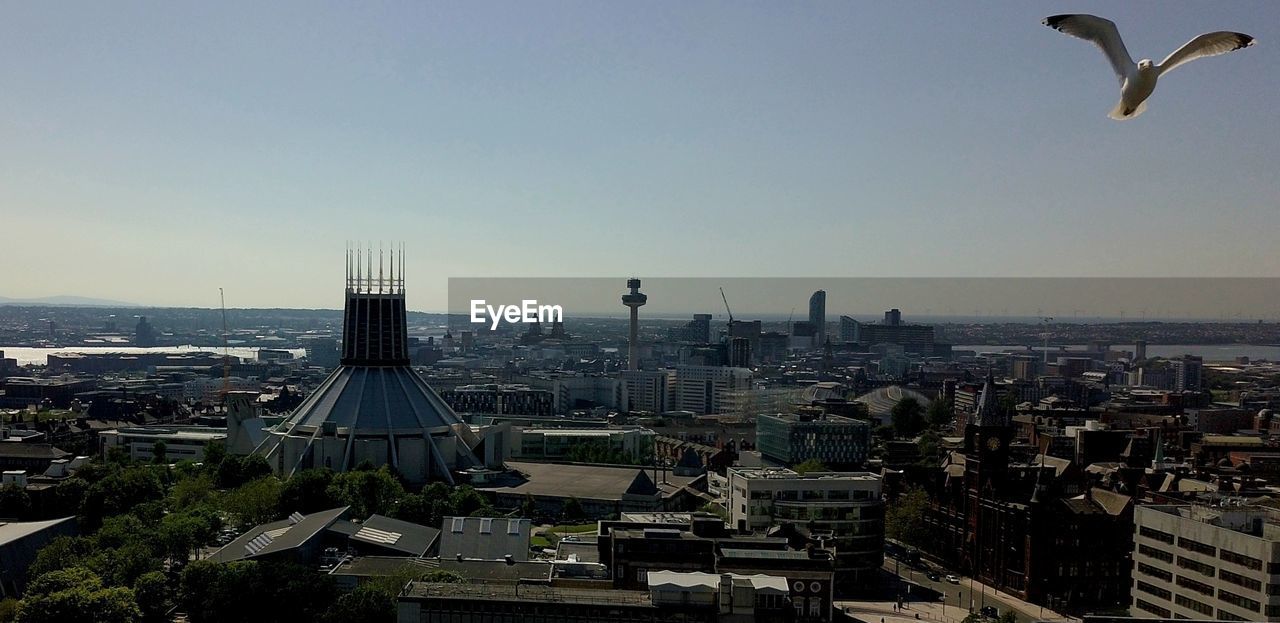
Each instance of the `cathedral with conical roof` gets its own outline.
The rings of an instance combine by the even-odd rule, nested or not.
[[[289,417],[270,429],[252,451],[265,457],[278,475],[285,477],[303,469],[324,467],[343,472],[365,463],[391,466],[410,483],[419,484],[435,481],[455,483],[455,474],[480,465],[472,449],[480,442],[449,406],[409,365],[403,251],[380,252],[348,250],[341,363]]]

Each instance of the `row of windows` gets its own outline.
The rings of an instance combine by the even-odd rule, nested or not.
[[[1175,597],[1175,603],[1183,607],[1188,608],[1206,616],[1212,616],[1214,611],[1213,607],[1208,604],[1189,598],[1180,594]]]
[[[1180,556],[1177,556],[1177,566],[1192,570],[1211,578],[1215,577],[1215,569],[1213,566],[1206,564]]]
[[[1224,602],[1253,611],[1258,612],[1262,611],[1260,602],[1220,589],[1218,591],[1218,599]]]
[[[1167,543],[1171,545],[1174,543],[1174,535],[1170,533],[1165,532],[1148,527],[1142,525],[1139,529],[1140,535]]]
[[[1172,597],[1171,591],[1149,584],[1143,581],[1136,581],[1136,588],[1140,591],[1159,597],[1164,600],[1169,601]]]
[[[1217,620],[1232,621],[1248,621],[1247,618],[1238,616],[1224,610],[1218,609]]]
[[[1174,558],[1172,554],[1163,550],[1143,544],[1139,544],[1139,552],[1144,555],[1169,563],[1172,563]]]
[[[1210,597],[1214,597],[1214,588],[1209,585],[1192,579],[1185,576],[1179,575],[1177,581],[1177,585],[1186,588],[1193,590]]]
[[[1181,536],[1178,541],[1180,546],[1187,550],[1202,554],[1209,556],[1217,556],[1217,548],[1213,546],[1198,542]]]
[[[1138,563],[1137,568],[1140,573],[1160,579],[1167,582],[1173,580],[1173,574],[1169,572],[1144,563]]]
[[[1262,587],[1261,582],[1255,579],[1240,575],[1226,569],[1219,569],[1219,577],[1223,580],[1254,591],[1261,591]]]
[[[1156,615],[1161,618],[1167,619],[1171,617],[1171,612],[1169,609],[1161,607],[1141,599],[1137,599],[1135,605],[1137,608]]]
[[[1262,570],[1262,560],[1223,549],[1220,553],[1220,558],[1225,561],[1245,567],[1254,570]]]

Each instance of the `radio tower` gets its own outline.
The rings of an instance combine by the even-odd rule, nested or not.
[[[647,296],[639,292],[641,281],[636,278],[631,278],[626,282],[630,292],[622,295],[621,299],[624,305],[630,308],[629,352],[628,361],[628,370],[634,371],[638,369],[639,352],[638,345],[638,309],[647,303]]]

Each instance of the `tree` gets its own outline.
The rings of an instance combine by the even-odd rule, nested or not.
[[[179,585],[182,605],[193,623],[228,623],[246,621],[261,623],[282,623],[289,621],[321,620],[334,603],[334,592],[332,578],[296,564],[249,561],[223,563],[201,560],[190,563],[183,571]]]
[[[212,471],[216,471],[221,464],[228,456],[224,443],[219,441],[210,441],[205,444],[204,451],[204,459],[203,464]]]
[[[136,602],[142,615],[142,620],[151,623],[157,623],[166,620],[165,616],[171,605],[171,594],[165,575],[161,572],[155,571],[144,574],[137,579],[133,587]]]
[[[325,467],[321,469],[307,469],[296,473],[285,481],[281,491],[280,506],[282,513],[288,514],[294,512],[308,514],[338,506],[337,502],[329,495],[328,488],[334,477],[333,472]]]
[[[885,528],[887,537],[912,546],[921,547],[928,541],[928,528],[924,518],[929,508],[929,501],[926,492],[918,486],[912,486],[886,507]]]
[[[160,525],[157,536],[164,554],[171,562],[184,564],[189,560],[191,551],[201,545],[205,524],[200,518],[185,514],[171,514],[164,517]]]
[[[219,485],[224,488],[234,488],[246,483],[271,475],[272,471],[265,458],[256,454],[244,456],[226,456],[216,468],[216,479]]]
[[[791,469],[802,475],[811,472],[824,472],[829,471],[829,467],[814,457],[796,465]]]
[[[12,597],[7,597],[0,600],[0,622],[9,623],[15,620],[18,600]]]
[[[395,623],[397,610],[396,601],[397,593],[388,590],[383,587],[369,584],[359,586],[338,598],[333,607],[325,615],[325,621],[332,623],[343,623],[354,621],[373,623]]]
[[[391,517],[405,521],[431,526],[441,526],[438,516],[433,522],[432,511],[432,505],[425,495],[420,493],[411,493],[403,496],[398,500],[390,515]]]
[[[169,505],[172,510],[180,510],[190,508],[199,505],[211,504],[216,500],[217,494],[213,477],[207,474],[197,473],[179,479],[169,490]]]
[[[468,485],[460,485],[449,495],[449,504],[456,516],[491,516],[495,513],[487,498]]]
[[[86,492],[82,507],[82,513],[87,527],[92,528],[100,525],[103,518],[128,512],[136,512],[138,506],[145,502],[162,500],[164,496],[163,484],[152,467],[144,465],[115,468],[100,480],[91,484]]]
[[[730,516],[727,510],[719,504],[713,502],[709,502],[698,508],[698,512],[701,512],[713,514],[725,521],[729,521]]]
[[[94,544],[89,537],[65,536],[57,536],[37,552],[35,559],[27,570],[27,578],[33,580],[53,571],[59,570],[82,565],[94,550]]]
[[[952,425],[954,418],[951,406],[948,401],[941,397],[929,402],[927,414],[927,419],[930,426],[942,428],[946,428]]]
[[[436,569],[428,572],[422,575],[418,580],[429,583],[462,583],[466,581],[464,577],[454,572]]]
[[[9,484],[0,489],[0,517],[19,519],[25,519],[31,511],[31,498],[24,488],[16,484]]]
[[[522,517],[531,519],[535,516],[537,508],[535,500],[531,494],[526,494],[523,499],[520,508],[520,513]]]
[[[453,492],[449,486],[436,482],[423,489],[421,493],[415,494],[408,494],[401,497],[393,509],[392,516],[398,519],[429,526],[440,526],[444,517],[459,515],[455,510],[451,497]]]
[[[326,491],[338,504],[350,506],[355,516],[365,518],[372,514],[390,514],[397,500],[405,494],[403,486],[387,466],[374,470],[363,470],[347,472],[335,475]]]
[[[91,571],[80,566],[67,569],[54,571],[43,575],[29,583],[26,594],[18,605],[16,619],[17,623],[128,623],[136,621],[141,617],[132,589],[121,587],[105,588],[101,579]]]
[[[89,485],[84,479],[77,476],[65,479],[55,485],[48,508],[49,515],[56,517],[74,515],[80,513],[81,505]]]
[[[131,586],[143,575],[149,572],[160,570],[162,566],[152,543],[140,539],[113,550],[104,550],[96,552],[85,563],[101,577],[105,584],[112,586]]]
[[[940,456],[940,451],[941,437],[937,432],[930,430],[926,430],[921,434],[917,440],[917,446],[921,454],[920,463],[924,465],[936,466]]]
[[[222,507],[240,526],[251,526],[271,521],[279,516],[279,504],[282,485],[279,480],[273,477],[264,477],[244,484],[223,496]]]
[[[114,549],[122,547],[128,544],[137,542],[143,538],[147,531],[147,526],[137,517],[133,515],[120,515],[111,517],[105,519],[93,538],[98,549]]]
[[[159,464],[167,464],[167,444],[162,440],[157,440],[153,445],[152,453],[153,455],[153,462]]]
[[[562,516],[565,521],[579,521],[585,519],[586,515],[585,511],[580,501],[576,497],[570,496],[564,503]]]
[[[900,400],[891,410],[891,421],[896,434],[901,437],[913,437],[925,427],[924,411],[918,400],[913,397],[909,396]]]
[[[1017,623],[1017,617],[1012,609],[1008,609],[1000,615],[996,623]]]

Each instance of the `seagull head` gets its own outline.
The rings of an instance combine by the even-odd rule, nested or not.
[[[1150,59],[1141,59],[1137,64],[1138,68],[1143,70],[1150,69],[1153,65],[1153,61]]]

